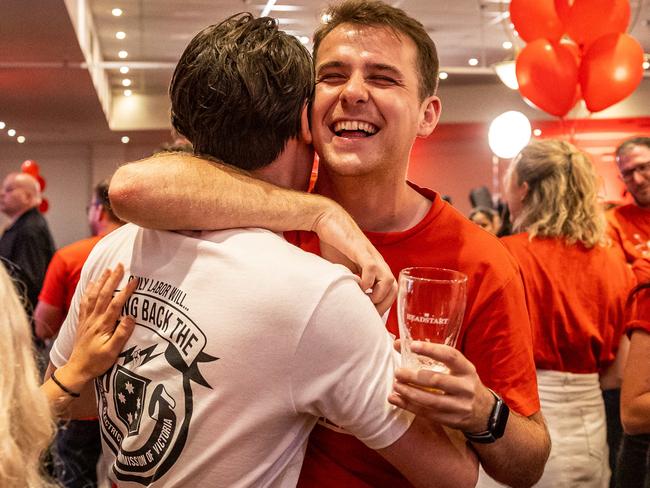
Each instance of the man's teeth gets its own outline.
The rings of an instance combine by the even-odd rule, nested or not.
[[[372,135],[376,133],[378,129],[372,124],[366,122],[358,121],[340,121],[335,123],[334,128],[334,132],[338,133],[342,131],[362,131],[368,134]]]

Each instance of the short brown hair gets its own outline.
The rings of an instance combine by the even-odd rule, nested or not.
[[[97,184],[94,188],[94,198],[96,203],[101,205],[109,217],[111,221],[116,223],[123,224],[124,222],[116,216],[112,208],[109,197],[109,180],[103,180]]]
[[[622,156],[631,150],[634,146],[644,146],[650,149],[650,137],[636,137],[623,141],[616,149],[615,153],[617,164],[619,161],[621,156]]]
[[[314,36],[314,42],[313,55],[316,60],[319,47],[324,38],[337,27],[343,24],[351,24],[372,27],[385,27],[391,29],[393,33],[406,35],[413,41],[417,48],[416,67],[418,71],[420,100],[436,93],[438,84],[438,78],[439,62],[435,45],[422,24],[399,9],[380,1],[370,0],[347,0],[335,5],[331,6],[323,13],[328,20],[316,29]]]
[[[172,105],[172,124],[177,131],[191,142],[196,154],[212,157],[246,170],[258,169],[271,163],[279,156],[289,139],[298,137],[300,133],[302,108],[311,97],[313,90],[313,69],[309,53],[295,37],[279,30],[276,20],[268,17],[255,18],[249,13],[239,13],[218,24],[205,28],[192,39],[179,60],[170,85],[170,94]]]

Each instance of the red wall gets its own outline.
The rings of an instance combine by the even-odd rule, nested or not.
[[[451,197],[455,206],[466,215],[470,211],[469,193],[472,188],[486,185],[492,192],[492,155],[487,142],[488,123],[464,123],[462,124],[440,124],[431,136],[417,141],[412,152],[409,173],[409,179],[420,185],[432,188]],[[650,117],[605,120],[599,119],[584,119],[564,121],[531,121],[533,127],[543,130],[540,138],[560,138],[571,142],[590,155],[603,181],[603,196],[608,201],[620,201],[624,199],[624,188],[618,177],[613,157],[616,146],[624,139],[639,135],[650,136]],[[501,177],[509,161],[500,161],[500,175]]]

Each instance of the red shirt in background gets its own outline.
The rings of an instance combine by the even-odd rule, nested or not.
[[[522,283],[515,261],[496,238],[472,223],[439,197],[435,192],[413,186],[419,192],[432,201],[431,209],[422,221],[412,228],[402,232],[365,234],[385,258],[396,278],[402,268],[414,266],[442,267],[462,271],[469,276],[467,307],[457,346],[476,367],[479,375],[484,384],[502,395],[512,409],[525,416],[530,416],[540,410],[533,356],[531,332]],[[341,487],[411,486],[400,473],[379,455],[352,436],[332,430],[320,424],[312,431],[298,486]],[[319,241],[314,233],[291,233],[286,237],[307,251],[319,254]],[[392,333],[398,335],[396,307],[392,306],[386,328]]]
[[[564,239],[552,238],[535,238],[531,241],[527,232],[501,238],[504,244],[516,258],[521,268],[533,333],[535,363],[538,369],[584,374],[600,372],[613,362],[628,316],[626,305],[627,298],[636,281],[618,246],[586,248],[582,243],[567,244]]]
[[[650,209],[644,209],[635,204],[627,204],[610,210],[606,213],[609,226],[608,233],[615,243],[616,243],[623,249],[627,263],[632,263],[637,259],[643,257],[650,257]]]
[[[79,279],[81,270],[92,249],[102,237],[96,236],[75,242],[58,250],[54,255],[49,264],[41,291],[38,299],[67,313]]]

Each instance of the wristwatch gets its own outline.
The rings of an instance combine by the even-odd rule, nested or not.
[[[504,435],[505,430],[510,411],[507,405],[500,396],[490,389],[488,389],[492,394],[496,400],[488,420],[487,430],[476,433],[463,432],[465,436],[470,442],[484,444],[493,443]]]

